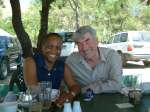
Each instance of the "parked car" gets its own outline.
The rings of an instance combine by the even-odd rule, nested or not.
[[[0,30],[0,78],[1,80],[6,78],[10,71],[10,68],[17,65],[18,62],[15,60],[19,60],[17,59],[20,58],[21,54],[21,47],[19,43],[19,42],[16,37],[14,37],[6,32],[2,30]]]
[[[147,66],[150,64],[149,61],[150,63],[150,31],[130,31],[126,32],[119,32],[111,37],[109,41],[105,44],[101,46],[108,47],[114,49],[120,53],[122,57],[123,65],[126,65],[126,62],[129,61],[143,61],[144,65]]]
[[[71,54],[73,52],[77,50],[77,48],[72,38],[73,34],[73,32],[59,32],[58,34],[62,36],[63,38],[63,47],[61,52],[61,56],[67,56]]]

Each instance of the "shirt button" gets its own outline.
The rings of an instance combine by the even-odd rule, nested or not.
[[[48,77],[49,76],[52,74],[48,73]]]

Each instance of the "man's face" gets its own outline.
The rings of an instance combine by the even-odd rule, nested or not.
[[[61,39],[55,36],[50,36],[52,37],[48,37],[47,41],[43,44],[45,45],[42,45],[42,52],[47,62],[52,63],[54,63],[56,60],[60,55],[62,43]]]
[[[78,47],[79,53],[87,60],[94,58],[96,53],[97,53],[97,48],[98,42],[96,38],[94,36],[93,38],[91,34],[87,32],[88,33],[86,33],[80,38],[76,40],[76,43]]]

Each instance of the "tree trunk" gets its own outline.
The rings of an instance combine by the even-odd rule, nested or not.
[[[78,2],[80,1],[76,0],[68,0],[70,5],[70,6],[75,13],[76,17],[76,29],[80,28],[79,27],[79,6]],[[72,2],[71,3],[71,1],[72,1]]]
[[[41,19],[40,21],[41,25],[40,23],[40,28],[38,37],[38,41],[37,45],[38,51],[41,47],[41,42],[42,38],[46,37],[47,32],[48,28],[48,16],[49,12],[50,4],[56,0],[42,0],[42,11],[40,11]]]
[[[12,23],[18,39],[19,39],[20,42],[22,47],[23,53],[23,57],[25,58],[31,56],[32,56],[32,48],[31,41],[28,34],[25,32],[22,22],[21,17],[20,3],[19,0],[10,0],[11,5],[12,9]]]
[[[20,4],[19,0],[10,0],[11,5],[12,9],[12,23],[17,36],[21,44],[23,52],[23,57],[26,58],[32,56],[33,54],[32,46],[31,41],[28,34],[25,32],[22,22],[21,17],[21,13]],[[49,12],[50,4],[56,0],[42,0],[42,11],[39,13],[41,14],[40,27],[38,38],[37,48],[40,49],[41,45],[41,41],[43,37],[44,38],[47,33],[48,27],[48,16]]]

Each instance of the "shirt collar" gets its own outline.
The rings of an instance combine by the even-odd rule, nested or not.
[[[100,47],[98,48],[100,57],[101,62],[106,62],[106,59],[104,55],[104,51],[103,50],[102,51]]]

